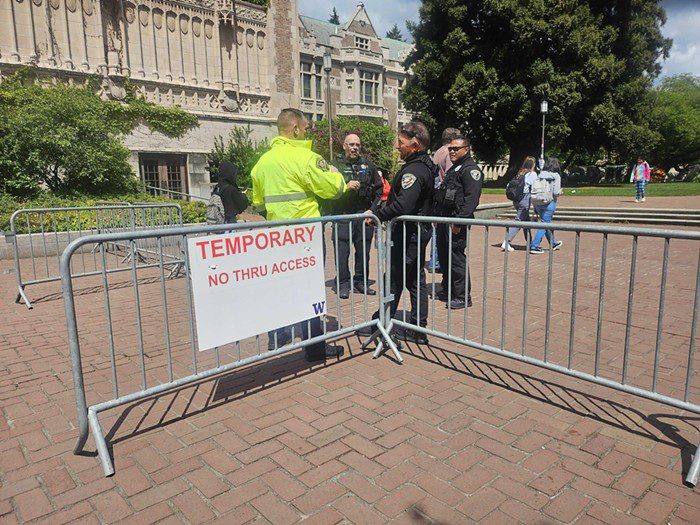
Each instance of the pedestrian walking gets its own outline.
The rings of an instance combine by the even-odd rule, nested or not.
[[[645,189],[646,183],[650,181],[650,168],[648,163],[640,156],[637,161],[632,170],[630,178],[630,182],[634,182],[636,195],[635,200],[636,203],[645,202]]]
[[[480,199],[483,179],[483,173],[470,154],[470,140],[464,136],[456,136],[450,143],[448,149],[452,165],[434,194],[433,203],[433,214],[442,217],[473,218]],[[437,298],[444,301],[451,300],[446,306],[452,309],[461,309],[471,305],[471,283],[465,255],[467,226],[438,223],[436,229],[438,255],[441,263],[442,282],[441,289],[437,294]]]
[[[554,215],[558,196],[562,193],[561,186],[561,169],[559,159],[552,157],[546,160],[543,168],[531,185],[531,192],[530,197],[536,213],[542,223],[550,223]],[[541,229],[538,229],[530,247],[530,252],[538,255],[545,252],[539,247],[543,237],[546,236],[551,250],[558,250],[562,245],[563,241],[556,241],[553,231]]]
[[[236,223],[238,214],[243,212],[248,206],[248,201],[244,193],[240,191],[237,181],[237,175],[238,171],[235,165],[228,160],[224,160],[219,164],[218,185],[218,190],[224,209],[225,223]]]
[[[530,192],[532,184],[537,177],[537,174],[535,170],[536,160],[534,156],[528,156],[514,179],[509,182],[506,191],[507,197],[511,200],[516,211],[516,216],[515,220],[520,221],[529,222],[530,218]],[[510,252],[515,250],[510,244],[522,228],[518,227],[509,227],[506,238],[501,246],[502,251],[508,250]],[[526,242],[530,242],[530,234],[529,229],[522,229]]]
[[[366,210],[375,212],[379,209],[382,197],[383,183],[376,167],[371,161],[362,155],[362,145],[360,137],[354,133],[348,133],[343,142],[344,153],[337,156],[333,164],[343,176],[346,183],[356,180],[359,184],[358,190],[345,192],[340,198],[332,202],[334,214],[338,215],[362,213]],[[340,223],[333,230],[333,239],[337,252],[336,269],[337,273],[338,295],[342,300],[348,298],[352,283],[356,292],[376,295],[376,291],[365,285],[374,230],[374,226],[366,223],[362,218]],[[354,272],[352,280],[349,266],[350,244],[354,245]]]
[[[297,109],[289,108],[281,111],[277,121],[279,135],[272,140],[270,150],[263,154],[251,171],[253,186],[253,205],[264,210],[267,220],[287,220],[320,216],[317,198],[328,199],[338,198],[349,190],[356,191],[360,185],[358,181],[345,182],[341,174],[332,170],[322,157],[311,150],[312,141],[306,139],[309,123],[303,113]],[[343,351],[342,347],[321,343],[305,346],[305,356],[308,361],[318,361],[342,355]],[[292,325],[269,333],[268,349],[272,349],[292,342]],[[301,323],[303,339],[308,339],[321,335],[323,331],[320,316]]]
[[[438,171],[427,151],[430,141],[428,129],[422,122],[412,121],[401,128],[396,147],[404,164],[394,177],[389,199],[386,206],[377,210],[376,215],[383,222],[402,215],[413,215],[428,216],[432,206],[432,197],[434,190],[434,181]],[[425,223],[405,222],[396,222],[391,232],[392,237],[390,275],[391,289],[390,316],[394,316],[397,310],[405,282],[410,298],[411,305],[410,322],[415,325],[423,327],[427,326],[428,308],[428,298],[425,280],[425,256],[427,245],[430,239],[429,229]],[[410,342],[427,343],[428,339],[425,334],[411,330],[396,334],[400,338]],[[373,327],[358,331],[362,335],[371,335]],[[378,311],[373,314],[374,320],[380,316]]]

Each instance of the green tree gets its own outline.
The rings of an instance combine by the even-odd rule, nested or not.
[[[123,145],[122,138],[142,121],[153,129],[174,136],[178,136],[197,123],[196,117],[176,108],[161,108],[136,97],[127,83],[127,103],[104,101],[97,95],[97,81],[89,82],[86,86],[76,87],[60,83],[54,85],[39,83],[32,68],[25,68],[0,82],[0,192],[20,196],[38,195],[43,189],[59,194],[78,192],[96,195],[104,195],[135,190],[136,180],[128,162],[130,153]]]
[[[340,21],[339,16],[335,7],[333,7],[333,10],[331,15],[329,19],[330,24],[340,25]]]
[[[435,133],[448,126],[465,127],[472,137],[476,153],[482,160],[493,161],[505,154],[510,154],[509,177],[527,154],[538,154],[541,129],[540,101],[544,98],[549,100],[546,136],[546,147],[571,154],[596,152],[603,148],[609,157],[626,159],[631,153],[651,149],[659,137],[645,122],[652,107],[649,92],[651,83],[661,70],[657,58],[668,56],[671,41],[661,35],[660,26],[666,19],[658,0],[610,0],[603,2],[584,0],[423,0],[419,22],[411,27],[416,48],[405,63],[414,70],[403,93],[407,108],[422,114]]]
[[[389,127],[384,125],[381,121],[363,118],[354,118],[341,116],[333,120],[333,126],[332,130],[334,155],[343,152],[342,145],[345,135],[349,132],[355,133],[361,138],[364,155],[389,177],[397,170],[397,158],[394,154],[394,146],[396,139],[396,135]],[[314,123],[312,134],[313,144],[313,150],[330,161],[328,121],[325,119]]]
[[[405,41],[405,38],[404,38],[402,33],[397,24],[395,23],[391,29],[386,33],[386,38],[388,38],[401,41]]]
[[[238,169],[237,182],[241,188],[248,188],[252,187],[250,172],[260,158],[269,148],[269,143],[266,138],[261,141],[254,141],[251,137],[252,131],[250,126],[237,126],[231,130],[227,142],[220,136],[215,138],[213,150],[208,155],[208,164],[212,181],[218,181],[218,167],[222,160],[230,160]]]
[[[655,108],[652,114],[651,124],[659,133],[661,138],[657,146],[652,152],[650,158],[654,163],[659,165],[666,170],[686,164],[700,161],[700,77],[687,74],[665,78],[654,91]]]

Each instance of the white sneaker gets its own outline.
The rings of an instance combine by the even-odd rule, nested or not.
[[[646,202],[644,201],[646,200],[644,196],[641,200],[641,202]]]
[[[513,247],[508,243],[505,240],[500,247],[501,249],[501,251],[505,251],[507,247],[508,252],[512,252],[515,251]]]
[[[639,199],[635,199],[635,203],[639,203],[641,201]]]

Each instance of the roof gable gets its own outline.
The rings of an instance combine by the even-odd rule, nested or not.
[[[373,38],[379,38],[364,7],[364,2],[359,2],[353,15],[345,27],[349,31]]]

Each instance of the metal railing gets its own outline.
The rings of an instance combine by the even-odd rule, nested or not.
[[[191,194],[163,188],[156,186],[149,185],[145,185],[145,187],[149,193],[155,196],[164,196],[172,199],[187,200],[185,201],[197,200],[205,202],[210,200],[207,198]]]
[[[403,301],[403,312],[392,318],[385,314],[385,331],[395,335],[398,330],[434,336],[458,344],[472,347],[695,413],[700,413],[698,386],[694,385],[698,315],[700,307],[700,232],[585,225],[406,216],[393,220],[387,228],[387,246],[392,246],[392,238],[402,249],[403,267],[407,266],[406,232],[418,237],[418,250],[426,250],[420,241],[421,235],[429,237],[437,228],[447,239],[447,257],[440,256],[446,290],[437,282],[435,269],[429,273],[426,286],[431,292],[429,320],[420,311],[420,299],[407,318],[405,295]],[[502,263],[490,262],[490,231],[507,232],[508,227],[520,227],[531,230],[542,229],[557,235],[567,234],[568,251],[550,249],[532,269],[530,243],[520,252],[503,251]],[[480,301],[473,297],[473,309],[451,301],[456,298],[472,303],[469,263],[481,262],[482,267],[473,274],[475,284],[481,287]],[[667,297],[671,296],[673,320],[684,319],[670,333],[664,331]],[[467,273],[460,276],[465,288],[455,289],[453,284],[457,279],[452,270],[462,253]],[[695,486],[700,472],[700,451],[696,453],[686,481]],[[683,244],[684,249],[673,260],[684,265],[670,276],[669,265],[671,250],[676,244]],[[601,262],[581,269],[581,252],[587,254],[599,250]],[[386,290],[405,289],[406,276],[390,275]],[[664,341],[681,336],[687,348],[679,354],[676,343],[664,352]],[[634,304],[640,298],[659,305],[653,312],[642,311]],[[649,265],[658,271],[658,284],[638,281],[649,276]],[[637,275],[641,246],[644,250],[645,271]],[[488,287],[495,273],[502,283],[493,290]],[[419,268],[418,284],[425,282],[425,269]],[[614,337],[603,337],[612,325],[616,330]],[[581,310],[582,293],[588,300],[587,310]],[[606,311],[606,299],[613,302],[614,312]],[[618,293],[612,296],[605,287],[614,287]],[[396,250],[387,249],[387,257],[396,256]],[[653,329],[644,324],[653,315]],[[672,296],[668,293],[671,276],[673,280]],[[445,301],[445,308],[440,308],[440,295]],[[418,289],[418,297],[429,291]],[[571,236],[573,240],[573,258],[570,249]],[[518,327],[509,324],[514,317]],[[680,334],[678,326],[688,327]],[[452,233],[452,227],[458,228],[460,233]],[[614,252],[609,248],[614,237]]]
[[[136,204],[121,203],[116,205],[81,207],[18,209],[10,217],[10,231],[6,233],[6,240],[13,244],[13,253],[18,291],[16,302],[23,301],[31,310],[32,304],[24,289],[30,285],[54,282],[60,280],[59,261],[61,253],[74,239],[89,234],[95,234],[168,228],[182,225],[182,211],[180,205],[168,203]],[[142,240],[136,247],[135,253],[131,254],[127,245],[112,243],[107,251],[113,263],[110,272],[129,270],[128,262],[132,255],[138,259],[140,264],[154,264],[155,247]],[[99,261],[96,253],[82,250],[79,259],[74,262],[73,273],[74,277],[94,275],[98,272]],[[172,271],[178,271],[182,263],[181,248],[174,244],[166,246],[166,265],[172,265]]]
[[[373,228],[363,226],[368,217],[379,227],[376,216],[363,215],[207,226],[89,235],[73,240],[61,256],[60,269],[78,418],[79,435],[74,453],[82,451],[91,429],[105,475],[113,475],[114,469],[98,417],[99,412],[176,389],[231,370],[319,342],[348,335],[365,328],[375,327],[399,360],[398,350],[383,329],[383,311],[380,307],[385,296],[382,278],[383,240],[378,243],[374,275],[378,283],[377,295],[357,297],[356,286],[361,285],[366,290],[371,283],[367,261]],[[359,279],[350,264],[348,299],[327,297],[326,317],[321,322],[309,320],[285,330],[263,334],[219,347],[212,351],[198,352],[187,239],[192,236],[261,229],[278,226],[313,223],[329,224],[335,239],[345,227],[353,239],[353,228],[362,227],[363,276]],[[95,281],[92,294],[76,294],[74,288],[74,262],[85,251],[97,254],[98,268],[93,274]],[[109,246],[129,245],[131,280],[117,284],[107,261]],[[184,248],[184,279],[166,280],[164,247],[171,239]],[[156,265],[137,265],[136,244],[143,241],[156,246]],[[90,312],[90,335],[83,332],[89,351],[82,354],[79,312]],[[327,281],[335,281],[337,290],[342,290],[341,276],[331,274],[341,258],[336,242],[333,256],[335,266],[327,265]],[[81,309],[76,306],[77,301],[87,301],[90,307]],[[85,375],[83,363],[87,358],[91,374]],[[229,318],[222,312],[222,322],[237,322]],[[94,334],[104,332],[104,338],[95,338]],[[98,309],[104,309],[104,315],[95,315]],[[119,293],[118,307],[112,305]],[[299,334],[303,340],[294,341]],[[351,248],[350,258],[356,254]]]

